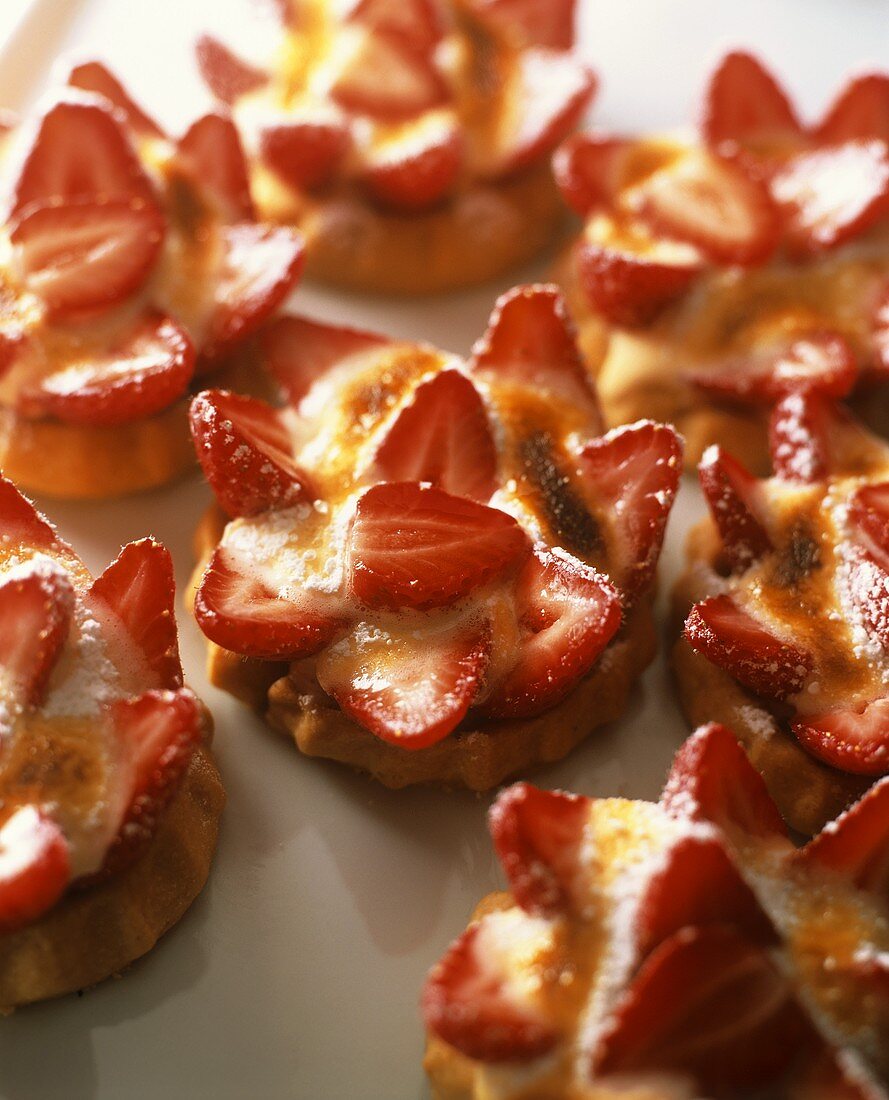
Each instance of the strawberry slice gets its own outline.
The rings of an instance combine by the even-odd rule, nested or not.
[[[717,397],[770,405],[790,393],[813,390],[833,398],[845,397],[858,381],[858,369],[854,353],[847,340],[838,333],[825,330],[808,332],[780,343],[753,349],[748,353],[723,359],[688,372],[686,377],[701,389]]]
[[[858,887],[885,897],[889,888],[889,778],[877,782],[858,802],[829,825],[797,853],[797,858],[806,865],[827,868],[850,879]]]
[[[779,239],[778,214],[767,187],[744,172],[739,163],[701,149],[691,149],[668,166],[653,173],[628,196],[636,213],[650,226],[655,235],[662,235],[693,245],[713,263],[748,265],[761,263],[774,251]]]
[[[351,145],[351,136],[347,125],[334,113],[322,116],[293,119],[292,114],[285,120],[264,126],[259,133],[259,154],[265,165],[290,187],[299,190],[322,187],[330,181],[345,157]]]
[[[357,598],[370,607],[396,610],[410,608],[425,610],[450,605],[480,586],[496,579],[520,562],[528,552],[528,538],[511,515],[412,481],[372,486],[358,501],[349,539],[351,562],[351,588]]]
[[[49,679],[68,637],[74,608],[74,592],[67,574],[48,560],[29,561],[0,583],[0,666],[5,693],[28,706],[39,706],[45,695]]]
[[[555,177],[565,200],[578,215],[585,218],[593,211],[610,208],[624,183],[633,144],[626,139],[599,133],[574,134],[559,147],[554,157],[553,166]]]
[[[524,983],[510,979],[515,967],[524,970],[540,949],[541,931],[537,923],[510,913],[492,915],[471,926],[455,941],[429,974],[422,995],[421,1008],[426,1028],[467,1057],[489,1063],[519,1063],[531,1061],[549,1052],[558,1042],[558,1032],[532,1000]],[[508,923],[508,938],[496,935]],[[510,954],[515,952],[516,962],[510,967]]]
[[[144,656],[149,668],[157,677],[157,686],[164,689],[174,689],[182,686],[183,678],[174,605],[175,582],[172,558],[167,548],[149,537],[124,546],[119,555],[91,585],[90,601],[107,609],[119,619]]]
[[[619,628],[622,616],[619,593],[606,578],[565,552],[537,549],[527,562],[517,581],[515,595],[517,611],[524,633],[515,665],[500,683],[496,684],[485,705],[486,712],[494,717],[533,717],[551,708],[563,699],[581,678],[588,673]]]
[[[596,514],[611,523],[616,545],[613,558],[619,565],[619,584],[629,596],[636,596],[650,585],[656,568],[668,516],[677,490],[682,469],[682,444],[673,428],[647,420],[613,430],[585,444],[579,455],[579,472],[596,507]]]
[[[59,551],[68,549],[59,538],[53,526],[38,512],[30,501],[24,497],[10,480],[0,475],[0,544],[5,550],[17,547]]]
[[[133,294],[143,285],[157,261],[164,238],[164,220],[158,209],[139,200],[76,200],[62,205],[45,204],[27,207],[11,224],[10,237],[15,249],[15,260],[27,288],[43,299],[52,316],[61,318],[87,311],[104,309],[117,304]]]
[[[330,97],[346,110],[386,122],[403,121],[449,102],[450,92],[431,55],[417,50],[399,37],[374,32],[363,27],[356,31],[351,50],[343,54],[329,90]]]
[[[873,315],[872,345],[875,359],[875,369],[882,374],[889,373],[889,281],[881,289],[877,298]]]
[[[378,140],[364,159],[360,177],[373,197],[382,204],[404,210],[422,210],[437,203],[450,192],[460,173],[464,160],[464,138],[454,116],[449,113],[428,112],[384,140]]]
[[[152,313],[142,317],[100,353],[74,348],[68,365],[48,375],[20,395],[20,406],[27,415],[48,415],[69,423],[96,425],[120,424],[148,417],[167,408],[186,391],[194,369],[194,350],[186,333],[171,318]]]
[[[468,0],[468,5],[475,16],[495,37],[502,38],[511,45],[521,48],[533,45],[548,47],[555,50],[569,50],[574,41],[574,24],[576,0]]]
[[[889,699],[881,698],[868,703],[858,709],[839,709],[824,714],[801,716],[791,723],[792,731],[803,746],[817,758],[843,771],[861,775],[882,775],[889,772]]]
[[[317,380],[339,365],[351,359],[391,345],[390,338],[378,334],[324,323],[304,317],[292,315],[274,320],[261,334],[260,342],[267,367],[283,389],[287,402],[294,407],[298,406]]]
[[[0,828],[0,930],[5,934],[30,924],[51,908],[63,894],[70,881],[70,868],[68,846],[60,827],[33,805],[25,805],[14,810]]]
[[[303,239],[298,232],[288,227],[247,223],[224,228],[224,253],[215,293],[215,305],[201,349],[203,357],[210,359],[216,358],[253,333],[280,307],[299,280],[305,260]]]
[[[889,76],[881,72],[861,74],[847,83],[828,110],[815,131],[815,139],[820,144],[841,144],[849,141],[875,139],[889,143]]]
[[[201,76],[214,96],[223,103],[231,106],[238,99],[262,87],[268,80],[268,75],[239,58],[224,44],[212,36],[206,34],[199,37],[195,45],[196,59]]]
[[[807,1027],[788,980],[778,969],[765,950],[731,927],[712,925],[703,928],[683,928],[652,952],[617,1006],[610,1029],[602,1036],[595,1059],[595,1071],[600,1074],[648,1070],[676,1070],[693,1074],[700,1089],[722,1093],[775,1080],[797,1055]]]
[[[855,539],[880,566],[885,571],[889,571],[889,483],[877,483],[862,486],[855,493],[850,503],[848,518]]]
[[[676,753],[661,799],[664,808],[677,817],[713,823],[730,837],[740,832],[743,838],[773,839],[787,837],[787,830],[760,774],[756,771],[733,733],[716,722],[698,728]]]
[[[770,698],[783,699],[800,691],[813,667],[811,655],[798,647],[779,638],[753,616],[738,606],[730,595],[724,594],[706,599],[693,607],[685,623],[685,635],[692,647],[752,691]]]
[[[726,142],[758,145],[802,139],[803,131],[794,109],[785,92],[772,75],[756,57],[743,51],[732,51],[724,57],[711,77],[704,96],[701,125],[704,138],[712,146],[719,146]]]
[[[472,382],[457,370],[448,368],[416,388],[411,402],[402,409],[377,450],[374,469],[380,478],[391,481],[429,482],[448,493],[486,503],[496,488],[497,454],[491,428],[483,402]]]
[[[315,496],[309,477],[292,461],[293,442],[279,412],[257,399],[220,390],[203,391],[191,403],[190,414],[191,432],[203,471],[221,506],[231,517],[255,515],[271,509],[286,508]]]
[[[555,917],[570,911],[581,912],[586,899],[576,896],[578,888],[579,851],[590,816],[591,802],[588,798],[559,791],[544,791],[525,783],[517,783],[499,795],[489,812],[489,828],[513,897],[526,912],[534,916]]]
[[[879,564],[858,546],[847,551],[848,575],[848,594],[858,610],[864,626],[885,648],[889,643],[889,577],[885,565],[885,554],[881,555],[883,560]]]
[[[348,0],[348,6],[342,18],[351,22],[359,23],[373,31],[398,38],[408,46],[420,53],[430,52],[442,36],[443,30],[440,13],[434,0]]]
[[[101,98],[71,90],[41,117],[33,142],[14,186],[10,217],[16,217],[31,204],[66,204],[73,200],[141,200],[147,205],[157,205],[154,189],[139,161],[124,128],[115,116],[111,104]]]
[[[702,489],[722,542],[723,552],[733,572],[742,572],[772,548],[771,540],[757,514],[761,509],[760,484],[741,464],[717,445],[712,445],[705,451],[699,466],[699,477]]]
[[[769,423],[769,446],[774,474],[784,480],[799,483],[812,483],[826,478],[830,464],[830,410],[832,403],[819,393],[809,391],[790,394],[779,401],[772,410]]]
[[[162,138],[163,134],[157,123],[141,110],[128,94],[123,86],[105,65],[97,61],[90,61],[75,66],[71,71],[67,80],[68,85],[100,96],[109,101],[116,110],[124,115],[130,129],[140,136],[151,138]]]
[[[230,116],[218,110],[201,117],[191,125],[177,145],[178,165],[184,170],[200,193],[208,196],[220,217],[230,223],[252,219],[254,214],[246,161],[238,132]]]
[[[383,741],[413,752],[441,741],[461,723],[477,694],[490,659],[491,635],[489,624],[471,624],[458,631],[449,623],[445,627],[411,623],[403,635],[378,630],[368,633],[365,625],[324,651],[317,660],[318,681],[346,714]]]
[[[805,256],[836,247],[865,232],[889,213],[889,150],[884,142],[855,140],[798,154],[783,164],[771,178],[771,193],[783,210],[787,244],[795,254]]]
[[[241,562],[223,545],[216,548],[195,595],[194,614],[200,628],[211,641],[229,651],[264,660],[286,661],[313,654],[324,648],[345,625],[341,617],[331,611],[330,601],[303,586],[290,588],[286,596],[277,595],[255,571],[253,562]]]

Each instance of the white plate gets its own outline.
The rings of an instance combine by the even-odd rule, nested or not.
[[[185,614],[180,616],[184,662],[189,681],[211,706],[217,723],[216,751],[230,794],[219,851],[209,886],[186,917],[151,954],[122,977],[86,994],[16,1013],[0,1024],[0,1091],[11,1100],[155,1100],[301,1097],[310,1100],[410,1100],[428,1095],[420,1063],[424,1038],[415,1007],[424,974],[465,921],[477,898],[500,883],[484,822],[489,798],[427,790],[392,793],[340,767],[303,758],[244,709],[204,681],[202,638]],[[821,109],[844,72],[865,62],[889,67],[889,26],[880,0],[617,0],[581,0],[584,52],[604,80],[594,117],[600,126],[621,129],[673,125],[688,118],[708,64],[728,44],[754,45],[779,67],[808,112]],[[172,128],[180,127],[208,102],[191,65],[191,43],[198,30],[215,28],[245,39],[251,0],[41,0],[19,24],[0,59],[0,103],[21,107],[41,90],[58,58],[99,56],[111,62],[135,96]],[[666,766],[686,731],[671,695],[665,666],[659,661],[647,673],[625,718],[559,764],[535,773],[535,782],[599,794],[656,797]],[[94,569],[102,568],[124,542],[150,533],[164,540],[175,555],[180,591],[189,576],[191,527],[210,496],[196,478],[168,490],[104,507],[40,503]],[[391,303],[300,288],[296,298],[299,310],[466,350],[482,329],[494,296],[511,281],[434,301]],[[663,590],[676,572],[683,532],[700,504],[687,485],[673,519],[662,569]],[[0,33],[15,22],[19,0],[1,0]],[[543,275],[543,264],[512,279]]]

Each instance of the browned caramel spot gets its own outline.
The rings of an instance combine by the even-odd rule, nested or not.
[[[599,526],[573,484],[570,475],[566,472],[564,457],[559,454],[551,434],[538,430],[518,442],[518,453],[520,468],[519,480],[525,493],[533,498],[538,507],[534,509],[538,516],[549,528],[550,541],[556,541],[574,554],[586,558],[603,549],[603,542]]]

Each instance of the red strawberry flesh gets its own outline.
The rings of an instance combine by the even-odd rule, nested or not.
[[[68,846],[58,825],[34,806],[24,805],[13,811],[0,828],[0,932],[10,933],[38,919],[58,901],[71,880]]]
[[[41,561],[28,563],[0,583],[0,666],[7,689],[15,700],[27,706],[37,706],[43,700],[51,674],[60,656],[69,633],[74,607],[74,592],[66,573],[52,563]]]
[[[756,513],[759,509],[759,483],[733,458],[714,445],[706,450],[699,467],[700,482],[714,522],[722,540],[724,554],[733,571],[741,572],[771,550],[771,540]]]
[[[802,136],[802,127],[786,94],[772,75],[756,57],[743,51],[732,51],[725,56],[711,77],[704,99],[701,128],[708,145],[719,146],[725,143],[760,144],[767,142],[799,140]]]

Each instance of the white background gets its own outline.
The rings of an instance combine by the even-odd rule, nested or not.
[[[338,766],[305,759],[240,706],[205,683],[200,633],[183,612],[180,616],[185,673],[216,715],[217,753],[229,795],[218,857],[209,885],[188,915],[154,952],[124,976],[82,996],[18,1012],[0,1023],[0,1095],[11,1100],[302,1098],[309,1100],[414,1100],[428,1095],[420,1063],[424,1041],[415,1004],[426,970],[463,925],[476,900],[499,882],[484,822],[489,798],[427,790],[392,793]],[[780,70],[808,113],[821,110],[844,73],[867,63],[889,67],[889,7],[879,0],[581,0],[582,52],[602,76],[602,89],[593,113],[598,125],[622,129],[674,125],[689,118],[709,63],[728,45],[752,45]],[[20,107],[41,90],[58,58],[97,56],[112,62],[138,100],[175,131],[208,102],[194,71],[190,45],[199,30],[214,29],[242,43],[256,0],[40,0],[26,9],[20,0],[0,0],[0,34],[8,35],[0,63],[0,104]],[[654,797],[685,728],[671,697],[666,669],[660,661],[648,671],[626,716],[559,765],[536,772],[535,782],[588,793]],[[181,592],[189,576],[191,529],[210,496],[196,478],[165,491],[107,506],[78,506],[39,502],[95,571],[101,569],[125,541],[153,533],[174,553]],[[512,282],[543,275],[544,263],[496,286],[432,301],[394,304],[300,288],[295,298],[299,310],[427,340],[464,353],[482,329],[494,296]],[[683,530],[700,505],[687,486],[673,518],[662,573],[662,592],[677,568]]]

